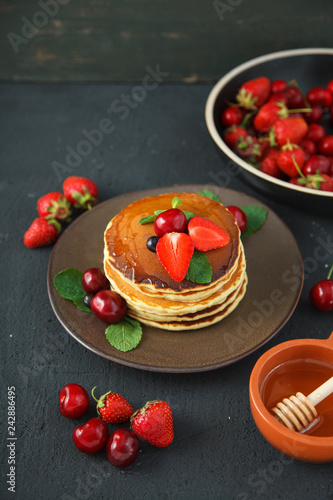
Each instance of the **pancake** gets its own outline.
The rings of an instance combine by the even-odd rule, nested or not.
[[[226,276],[233,267],[238,257],[240,240],[238,227],[234,217],[223,205],[209,198],[193,193],[167,193],[157,196],[140,199],[127,206],[111,220],[105,231],[105,250],[110,264],[122,274],[124,278],[132,282],[143,290],[154,293],[159,290],[179,292],[203,290],[208,285],[202,285],[185,280],[179,283],[175,282],[165,270],[157,258],[152,258],[152,253],[146,249],[146,240],[154,234],[153,224],[139,225],[140,219],[151,215],[157,210],[166,210],[170,208],[174,197],[178,197],[182,202],[179,208],[184,211],[188,211],[196,215],[205,217],[227,231],[231,237],[229,243],[223,247],[209,251],[208,257],[213,269],[212,283]]]
[[[129,315],[140,321],[144,324],[160,329],[174,331],[195,330],[210,326],[220,321],[225,318],[235,310],[244,296],[246,291],[247,283],[247,277],[246,277],[242,286],[238,293],[228,305],[223,310],[215,312],[212,314],[208,314],[199,318],[195,318],[188,321],[184,321],[182,320],[178,321],[162,322],[164,321],[159,322],[147,319],[143,319],[129,311]]]
[[[196,297],[192,297],[193,301],[184,301],[171,300],[160,295],[153,296],[145,294],[134,285],[122,280],[120,275],[112,268],[106,259],[104,265],[105,272],[111,284],[112,288],[125,298],[129,307],[136,310],[169,315],[192,313],[206,308],[221,302],[225,300],[240,284],[243,281],[246,267],[244,252],[242,250],[241,257],[238,261],[239,265],[227,284],[222,283],[217,290],[213,290],[207,298],[196,300]]]
[[[108,223],[104,235],[104,270],[112,288],[126,299],[128,306],[128,315],[145,324],[164,330],[188,330],[202,328],[220,321],[232,312],[243,298],[247,288],[246,260],[238,226],[234,217],[223,205],[209,198],[193,193],[168,193],[141,199],[127,206]],[[185,279],[179,283],[172,279],[159,260],[157,254],[147,250],[146,243],[149,237],[155,235],[153,223],[143,224],[139,223],[142,218],[152,215],[157,210],[166,210],[171,208],[174,196],[182,201],[179,209],[207,218],[227,231],[231,239],[224,247],[204,252],[212,267],[212,278],[209,283],[199,284]]]

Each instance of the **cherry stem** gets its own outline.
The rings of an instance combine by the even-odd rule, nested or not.
[[[306,178],[299,167],[296,161],[295,156],[293,153],[292,156],[293,163],[296,169],[299,174],[300,177],[304,179],[306,179]]]
[[[332,265],[329,271],[327,278],[329,280],[331,277],[333,270],[333,265]]]
[[[92,394],[93,399],[97,402],[99,402],[99,399],[96,398],[94,394],[94,390],[98,387],[96,385],[92,390],[91,394]]]
[[[299,112],[299,113],[306,112],[311,112],[312,110],[312,108],[301,108],[299,109],[292,109],[288,110],[288,114],[296,113]]]

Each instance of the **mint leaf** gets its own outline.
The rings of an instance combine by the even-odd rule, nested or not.
[[[195,214],[189,211],[183,211],[187,219],[188,220],[195,216]]]
[[[141,341],[142,335],[142,329],[141,324],[137,321],[127,316],[125,316],[122,321],[115,324],[111,324],[106,328],[105,333],[107,341],[116,349],[125,352],[129,351],[137,347]]]
[[[73,301],[78,308],[83,311],[90,311],[90,308],[85,305],[83,301],[86,294],[82,286],[82,277],[83,273],[73,268],[69,268],[65,270],[58,273],[54,278],[54,285],[56,289],[62,298],[67,299]]]
[[[154,213],[154,215],[147,216],[141,219],[140,218],[139,224],[144,225],[144,224],[153,223],[158,215],[166,210],[156,210]]]
[[[201,195],[214,200],[220,203],[221,203],[221,201],[217,195],[211,191],[205,189],[201,191],[200,190],[199,195]]]
[[[174,197],[172,201],[172,208],[178,208],[182,202],[178,197]]]
[[[260,206],[254,205],[251,205],[242,207],[241,208],[245,213],[247,217],[247,226],[245,230],[242,234],[242,238],[249,236],[255,232],[262,227],[266,220],[268,211],[264,208]]]
[[[199,251],[195,250],[192,257],[186,276],[186,279],[190,281],[195,283],[202,284],[210,283],[212,278],[212,268],[210,263],[208,259],[204,253]]]

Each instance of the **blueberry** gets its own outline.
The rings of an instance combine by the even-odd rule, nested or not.
[[[91,305],[91,301],[94,296],[95,295],[91,293],[87,293],[89,294],[86,294],[83,300],[84,304],[88,307],[92,306]]]
[[[156,246],[160,238],[156,236],[153,236],[149,238],[146,243],[147,249],[151,251],[152,252],[156,252]]]

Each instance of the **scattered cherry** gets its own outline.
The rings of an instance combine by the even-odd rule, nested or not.
[[[106,451],[108,459],[112,465],[120,468],[124,468],[130,466],[136,459],[138,455],[139,449],[139,440],[136,434],[132,430],[124,429],[116,429],[111,435],[108,440],[106,447]]]
[[[127,305],[125,299],[116,292],[109,290],[102,290],[95,295],[91,301],[91,309],[96,316],[104,322],[112,324],[117,323],[122,320],[126,313]]]
[[[108,428],[107,424],[100,418],[94,417],[88,421],[84,424],[74,429],[72,436],[75,445],[78,449],[80,451],[87,454],[92,454],[102,450],[106,445],[109,437]]]
[[[60,413],[64,416],[68,418],[79,418],[84,415],[87,411],[89,407],[89,394],[80,384],[70,383],[62,388],[59,394],[59,407]]]
[[[157,236],[151,236],[153,237],[149,237],[146,243],[146,248],[152,252],[156,252],[156,246],[160,238]]]
[[[227,206],[226,208],[232,213],[235,218],[241,232],[242,233],[244,232],[247,226],[247,217],[244,211],[239,208],[240,207],[234,206]]]
[[[310,299],[313,305],[318,309],[322,311],[329,311],[333,310],[333,281],[331,277],[333,269],[333,266],[332,266],[326,279],[319,282],[312,287],[310,291]]]
[[[96,294],[100,291],[105,290],[109,288],[109,284],[108,280],[105,275],[103,270],[98,268],[90,268],[85,271],[82,276],[82,285],[86,293]]]
[[[160,237],[167,233],[176,232],[181,233],[186,232],[187,228],[187,219],[183,211],[176,208],[172,208],[163,212],[157,216],[154,222],[154,228],[156,235]]]

